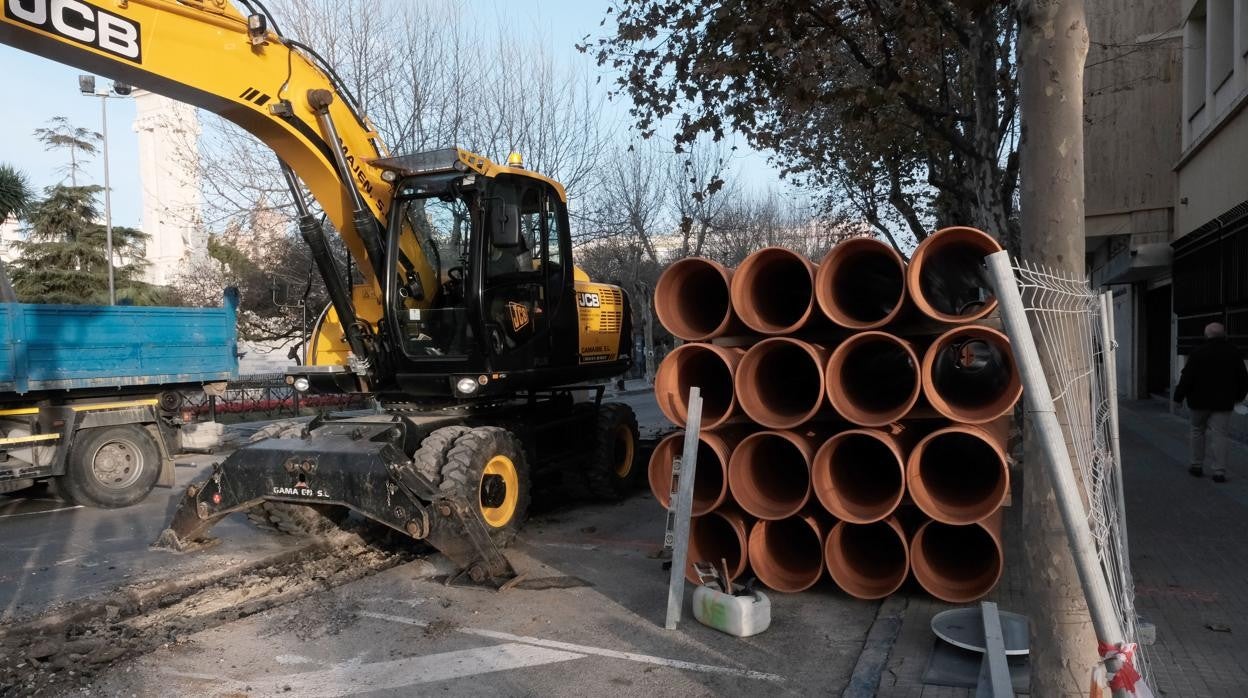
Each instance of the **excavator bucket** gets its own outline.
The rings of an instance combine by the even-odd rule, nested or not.
[[[270,501],[307,505],[334,505],[347,507],[372,520],[430,544],[450,559],[460,572],[452,581],[500,588],[517,576],[496,545],[475,510],[475,503],[442,492],[413,467],[402,446],[411,424],[401,421],[335,421],[316,426],[300,438],[272,438],[243,447],[215,466],[207,480],[188,486],[169,525],[153,545],[177,551],[195,550],[211,542],[206,532],[227,515]]]

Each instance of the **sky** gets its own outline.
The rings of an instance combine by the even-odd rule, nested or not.
[[[5,74],[6,102],[1,115],[0,162],[10,163],[24,171],[36,191],[58,183],[63,177],[55,171],[63,165],[68,156],[62,153],[47,153],[32,133],[55,116],[66,116],[74,125],[101,131],[101,99],[80,95],[77,80],[82,71],[6,46],[0,46],[0,66]],[[462,6],[464,13],[479,11],[485,30],[533,33],[550,41],[555,56],[570,62],[580,61],[598,71],[591,58],[578,53],[573,46],[587,34],[598,34],[610,0],[525,0],[517,3],[500,0],[466,0]],[[136,108],[130,99],[107,99],[113,224],[140,227],[141,202],[136,135],[132,128]],[[768,165],[764,155],[750,151],[738,142],[740,156],[735,164],[747,186],[762,189],[778,182],[774,169]],[[99,156],[84,169],[90,183],[103,184],[103,159]],[[97,77],[97,89],[111,82]],[[624,104],[612,105],[623,114]]]

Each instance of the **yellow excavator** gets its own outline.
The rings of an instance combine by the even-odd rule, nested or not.
[[[217,466],[207,480],[189,486],[159,544],[184,551],[202,544],[211,525],[237,510],[278,531],[309,532],[333,526],[350,510],[412,537],[429,541],[459,566],[458,580],[500,586],[515,576],[501,550],[525,519],[532,478],[554,475],[599,498],[620,498],[639,475],[636,418],[627,406],[603,402],[603,383],[631,365],[629,301],[619,287],[593,282],[574,264],[565,191],[558,182],[526,169],[516,153],[503,165],[458,147],[405,155],[391,155],[333,68],[310,47],[284,35],[259,0],[157,0],[1,0],[0,42],[219,114],[254,135],[277,155],[294,202],[299,225],[331,301],[316,323],[302,364],[286,376],[297,391],[370,393],[385,407],[383,414],[344,419],[319,418],[241,448]],[[338,233],[350,256],[345,265],[331,252],[325,228]],[[319,217],[305,189],[325,216]]]

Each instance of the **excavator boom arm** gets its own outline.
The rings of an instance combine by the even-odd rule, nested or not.
[[[378,237],[391,201],[392,187],[368,161],[387,154],[376,133],[355,110],[327,67],[322,69],[309,49],[278,35],[265,15],[243,15],[227,0],[1,0],[5,9],[0,21],[0,44],[5,44],[208,110],[233,122],[266,144],[306,185],[348,247],[375,298],[380,295]],[[430,273],[427,261],[419,257],[416,272]],[[337,143],[327,134],[325,115],[336,133]]]

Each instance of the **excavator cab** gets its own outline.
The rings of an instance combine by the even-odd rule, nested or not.
[[[382,400],[465,400],[570,385],[619,373],[628,362],[627,343],[619,339],[626,324],[622,297],[615,288],[591,283],[603,291],[578,289],[587,284],[573,264],[565,193],[557,183],[528,170],[500,166],[456,148],[371,161],[393,181],[392,205],[386,226],[382,319],[377,328],[389,350],[392,375],[378,382]],[[601,350],[603,332],[614,335],[612,355],[596,361],[585,349]],[[418,253],[429,266],[423,278],[411,259]],[[311,386],[328,392],[341,390],[341,381],[326,385],[312,381]],[[313,379],[327,374],[311,366],[305,373]],[[604,308],[603,295],[622,302]],[[594,334],[582,336],[580,326],[585,325]]]

